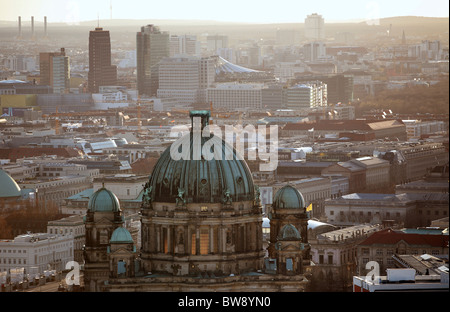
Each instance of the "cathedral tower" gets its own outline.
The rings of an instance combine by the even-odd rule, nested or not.
[[[84,265],[85,269],[84,273],[85,291],[101,291],[103,283],[110,277],[110,264],[108,258],[108,249],[113,232],[119,227],[123,225],[124,221],[118,198],[110,191],[102,187],[93,194],[89,200],[87,213],[85,218],[86,240],[83,253],[85,262]]]

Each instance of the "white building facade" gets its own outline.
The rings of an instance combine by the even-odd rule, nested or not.
[[[249,84],[227,83],[218,84],[214,87],[207,89],[207,96],[208,102],[212,102],[213,108],[216,109],[230,109],[232,110],[239,109],[243,110],[248,109],[262,109],[262,92],[263,84]]]
[[[308,15],[305,19],[305,36],[307,39],[311,39],[315,40],[320,39],[324,39],[325,37],[324,24],[324,20],[322,16],[316,13],[312,13],[314,14]]]
[[[71,234],[63,234],[36,233],[20,235],[11,240],[0,240],[0,273],[11,269],[24,268],[26,273],[42,273],[46,270],[55,270],[60,271],[64,270],[67,263],[74,260],[74,236]]]
[[[205,89],[209,87],[214,81],[215,77],[215,72],[213,60],[209,58],[181,57],[176,57],[172,58],[166,58],[162,60],[159,66],[159,87],[157,93],[157,97],[162,98],[175,98],[179,103],[188,105],[199,102],[203,104],[206,100],[205,96],[206,92]]]

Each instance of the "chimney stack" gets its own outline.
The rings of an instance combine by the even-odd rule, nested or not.
[[[18,16],[18,32],[19,32],[18,34],[18,38],[21,38],[22,36],[21,19],[21,16]]]
[[[47,16],[44,16],[44,37],[47,38]]]
[[[33,40],[35,36],[34,31],[34,16],[31,16],[31,36]]]

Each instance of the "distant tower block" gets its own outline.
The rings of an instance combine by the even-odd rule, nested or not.
[[[22,37],[21,16],[18,16],[18,39],[21,39]]]
[[[31,39],[33,40],[35,39],[34,26],[34,16],[31,16]]]
[[[47,28],[47,16],[44,16],[44,38],[47,38],[48,37]]]

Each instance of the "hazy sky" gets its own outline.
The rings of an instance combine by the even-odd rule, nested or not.
[[[43,21],[43,16],[47,16],[49,22],[59,22],[76,23],[81,21],[96,20],[98,14],[101,20],[111,18],[110,4],[112,4],[112,19],[168,19],[207,20],[258,23],[303,23],[306,15],[313,13],[321,14],[326,22],[333,21],[373,19],[396,16],[408,16],[449,17],[449,0],[324,0],[320,1],[308,0],[168,0],[0,0],[0,20],[16,21],[18,16],[22,16],[22,21],[29,21],[33,15],[36,21]]]

